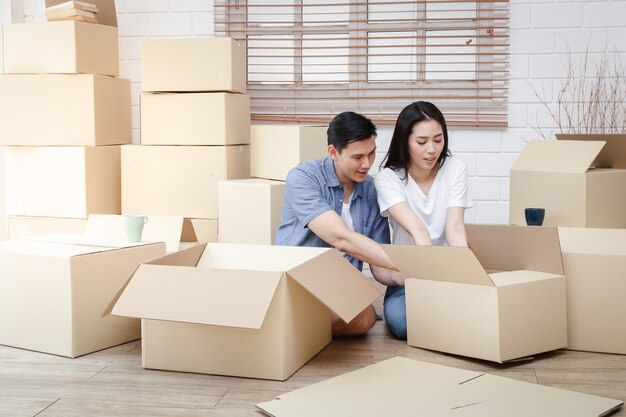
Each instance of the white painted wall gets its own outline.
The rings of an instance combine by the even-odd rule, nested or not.
[[[543,94],[545,100],[552,101],[564,75],[567,55],[566,40],[574,54],[583,53],[589,41],[589,50],[599,56],[610,41],[610,49],[616,48],[621,56],[622,62],[626,65],[626,0],[511,0],[510,78],[509,127],[504,129],[450,128],[450,146],[453,153],[467,164],[469,175],[469,192],[475,206],[467,212],[466,220],[471,223],[508,223],[509,169],[527,141],[539,138],[534,128],[537,124],[549,132],[553,126],[542,105],[534,94],[531,86]],[[132,80],[133,142],[139,143],[140,40],[145,37],[184,37],[209,36],[213,34],[212,2],[199,0],[117,0],[120,41],[120,66],[121,76]],[[44,0],[24,0],[25,21],[41,20],[44,13]],[[392,128],[382,127],[379,133],[380,160],[388,146]]]

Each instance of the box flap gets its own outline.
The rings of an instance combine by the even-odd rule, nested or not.
[[[33,240],[49,242],[61,243],[80,246],[86,246],[100,249],[92,251],[95,252],[140,246],[149,244],[153,244],[157,242],[127,242],[123,240],[115,240],[104,237],[103,238],[87,236],[80,234],[58,233],[56,234],[33,236],[26,238],[29,240]]]
[[[604,141],[606,144],[600,153],[593,162],[592,165],[598,168],[626,168],[626,134],[556,134],[557,140],[600,141]]]
[[[381,295],[381,292],[371,280],[366,277],[336,251],[332,249],[326,249],[322,254],[287,271],[289,275],[347,323],[349,322]]]
[[[563,275],[563,266],[558,231],[556,227],[536,227],[501,225],[477,225],[467,224],[466,229],[468,243],[481,265],[488,270],[508,271],[521,270],[531,270]]]
[[[520,155],[511,168],[511,170],[530,171],[560,172],[575,173],[585,173],[604,146],[604,142],[564,141],[556,141],[552,140],[542,141],[538,140],[529,142],[524,150]]]
[[[255,329],[260,329],[283,273],[274,272],[230,270],[144,264],[140,265],[112,310],[112,315],[140,318]]]
[[[408,278],[416,278],[420,279],[480,285],[493,286],[493,283],[472,252],[469,248],[456,247],[422,246],[414,245],[382,245],[385,251],[390,257],[399,270]]]
[[[395,357],[328,380],[302,388],[281,396],[276,400],[258,404],[258,408],[273,416],[280,417],[338,416],[349,417],[391,416],[398,417],[420,416],[497,417],[505,416],[514,417],[540,416],[545,417],[585,417],[605,415],[609,411],[621,407],[621,401],[518,381],[506,378],[403,358]],[[372,401],[372,398],[393,398],[393,401]]]
[[[117,19],[115,5],[114,0],[84,0],[85,3],[90,3],[96,5],[99,11],[96,15],[96,18],[99,24],[117,27]],[[45,4],[46,8],[52,6],[58,5],[64,3],[69,3],[68,0],[45,0]]]
[[[626,229],[611,229],[589,228],[570,228],[558,227],[562,253],[578,253],[626,256]]]
[[[114,250],[117,248],[83,245],[78,245],[61,242],[40,240],[28,238],[24,239],[0,241],[0,251],[10,253],[44,256],[49,257],[70,258],[70,257],[96,253],[101,252]]]

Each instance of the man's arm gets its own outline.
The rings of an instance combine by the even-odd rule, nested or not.
[[[395,266],[389,257],[379,244],[373,240],[357,232],[349,230],[340,217],[335,211],[330,210],[323,213],[316,217],[308,223],[309,229],[325,242],[337,249],[365,262],[379,267],[393,270],[397,270]]]

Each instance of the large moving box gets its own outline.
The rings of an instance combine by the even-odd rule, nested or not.
[[[250,245],[203,244],[140,266],[112,310],[115,315],[142,318],[142,344],[143,364],[145,368],[284,380],[295,372],[331,341],[331,309],[346,322],[351,320],[380,295],[379,289],[333,249]]]
[[[71,357],[75,357],[140,338],[140,324],[138,320],[115,317],[101,317],[110,301],[123,286],[139,264],[164,255],[166,246],[162,243],[138,244],[111,244],[87,240],[79,235],[51,235],[35,238],[0,242],[0,344]]]
[[[252,125],[250,134],[251,154],[251,176],[261,178],[285,181],[289,170],[303,162],[328,156],[327,149],[327,127],[323,126],[291,125]]]
[[[559,232],[567,285],[568,337],[568,349],[611,353],[626,354],[626,304],[623,299],[626,292],[626,229],[559,228]]]
[[[567,346],[566,302],[565,283],[557,228],[505,226],[466,225],[470,248],[454,247],[384,245],[385,250],[406,278],[406,296],[408,345],[498,362],[503,362]]]
[[[622,401],[510,379],[491,374],[439,365],[400,357],[395,357],[279,396],[277,400],[256,404],[259,408],[269,415],[276,417],[313,417],[322,416],[367,417],[389,416],[400,417],[428,416],[447,417],[459,416],[468,417],[592,417],[607,416],[623,407]],[[393,397],[393,401],[381,400]]]
[[[17,216],[34,216],[72,218],[87,218],[89,214],[102,213],[120,213],[120,146],[99,146],[95,147],[6,147],[5,153],[7,214]]]
[[[553,226],[611,228],[626,228],[626,153],[623,149],[624,136],[606,137],[606,141],[574,141],[566,140],[530,142],[511,168],[510,185],[510,223],[525,226],[524,209],[530,207],[540,207],[546,209],[544,225]]]
[[[131,142],[130,90],[130,80],[90,74],[46,75],[0,75],[0,145],[57,146],[86,146],[124,144]]]
[[[260,179],[245,179],[239,180],[220,181],[218,185],[219,242],[228,243],[273,244],[275,239],[276,230],[280,224],[281,214],[284,199],[285,187],[285,182]]]
[[[26,238],[34,236],[50,234],[67,233],[82,234],[85,230],[87,223],[87,219],[58,218],[44,217],[9,216],[7,219],[8,239],[14,240]]]
[[[238,93],[246,93],[246,53],[244,47],[237,42],[230,38],[195,38],[191,39],[144,39],[141,46],[142,60],[142,92],[158,92],[162,91],[175,92],[221,92],[226,91]]]
[[[122,147],[122,210],[123,214],[166,215],[212,219],[218,219],[217,184],[219,180],[249,178],[249,145],[221,146],[148,146],[126,145]]]
[[[141,145],[219,145],[250,144],[250,99],[247,95],[227,93],[141,93]]]

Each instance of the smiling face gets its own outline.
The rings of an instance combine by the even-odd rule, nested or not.
[[[354,183],[360,183],[366,180],[369,171],[374,161],[376,148],[374,135],[368,139],[351,142],[339,152],[333,145],[328,145],[328,150],[329,154],[333,160],[336,173],[341,184],[345,186]]]
[[[421,173],[430,173],[437,165],[445,144],[442,125],[437,121],[432,119],[419,122],[414,125],[411,133],[408,139],[408,144],[410,160],[410,168],[412,172]]]

